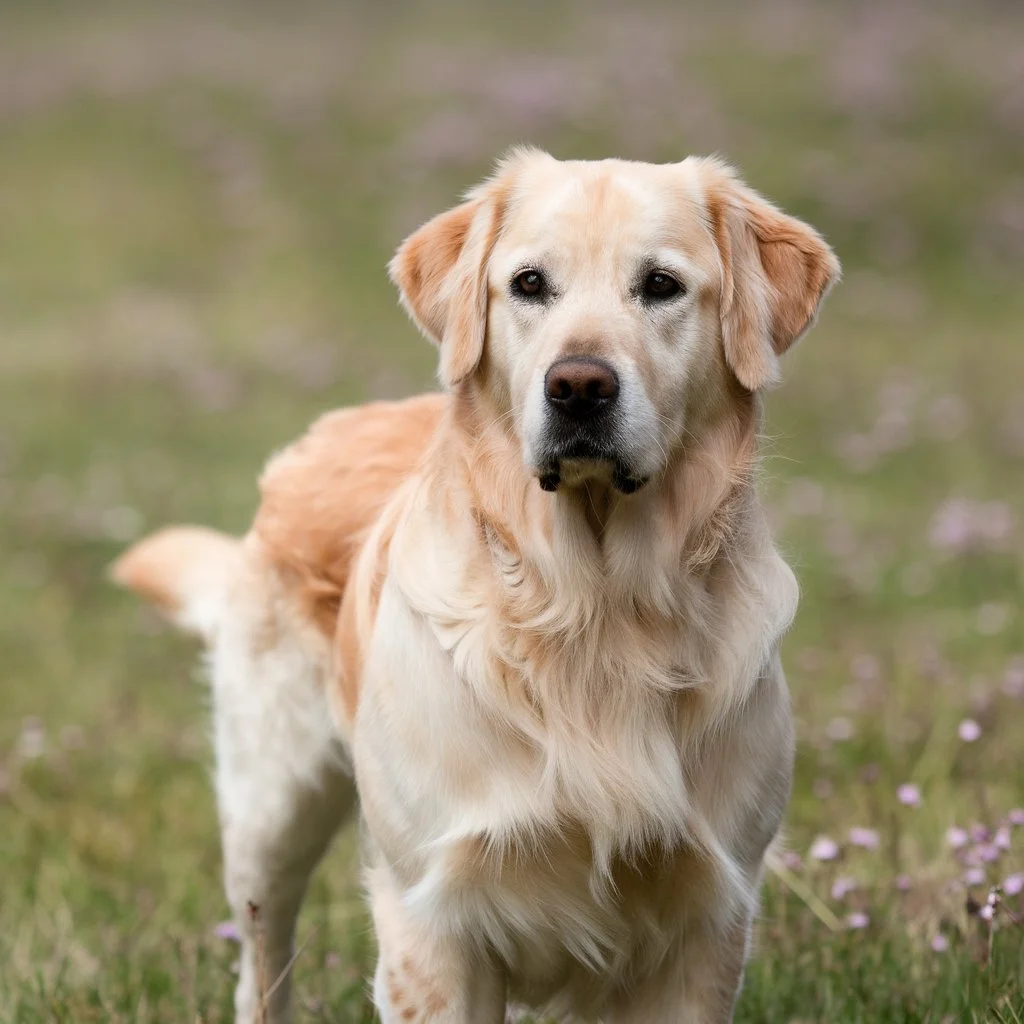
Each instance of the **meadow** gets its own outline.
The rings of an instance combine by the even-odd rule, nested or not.
[[[325,409],[374,397],[395,397],[434,386],[434,352],[401,314],[384,269],[393,247],[424,218],[450,205],[510,144],[529,140],[564,157],[609,155],[666,161],[705,151],[725,154],[756,187],[823,230],[846,268],[816,329],[786,361],[786,383],[769,397],[763,485],[782,544],[802,583],[802,608],[784,649],[800,739],[786,849],[770,877],[737,1022],[1024,1022],[1024,73],[1024,8],[1008,3],[815,4],[810,0],[692,6],[640,3],[415,4],[50,2],[0,5],[0,1022],[218,1022],[230,1019],[235,948],[227,933],[209,763],[207,701],[193,645],[106,581],[107,564],[133,539],[169,521],[201,522],[241,533],[253,511],[261,462]],[[374,951],[355,872],[355,835],[345,833],[317,874],[299,926],[297,1021],[371,1022],[365,982]]]

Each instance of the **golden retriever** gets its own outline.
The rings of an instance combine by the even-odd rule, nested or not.
[[[372,992],[384,1023],[499,1024],[514,1001],[563,1018],[626,1024],[729,1021],[741,982],[765,854],[780,826],[790,787],[794,735],[778,645],[797,608],[797,583],[773,545],[755,486],[761,392],[778,378],[779,358],[810,325],[840,266],[815,230],[779,211],[713,158],[658,165],[618,161],[562,162],[534,149],[512,153],[462,204],[430,221],[402,244],[389,269],[412,318],[438,346],[445,393],[331,413],[268,465],[261,482],[262,502],[250,532],[240,540],[197,528],[172,528],[141,541],[115,565],[116,578],[204,637],[210,652],[226,891],[244,939],[236,1002],[238,1022],[286,1019],[295,920],[310,873],[357,797],[366,835],[365,877],[380,951]]]

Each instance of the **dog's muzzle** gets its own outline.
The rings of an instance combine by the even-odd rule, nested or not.
[[[539,482],[544,491],[556,491],[562,482],[564,462],[611,466],[611,482],[616,489],[627,494],[635,492],[645,481],[636,477],[622,459],[618,448],[620,382],[614,368],[602,359],[572,355],[558,360],[549,368],[544,381],[546,406],[545,443]]]

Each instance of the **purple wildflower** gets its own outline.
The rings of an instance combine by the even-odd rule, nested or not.
[[[966,846],[970,839],[968,832],[964,829],[956,826],[951,826],[946,833],[946,839],[949,846],[953,849],[960,849]]]
[[[996,844],[992,843],[985,843],[980,845],[976,849],[978,860],[982,863],[993,863],[999,860],[1002,852]]]
[[[1024,891],[1024,873],[1017,872],[1007,877],[1003,882],[1002,887],[1005,894],[1011,896],[1015,896]]]
[[[234,921],[229,920],[218,923],[213,930],[215,936],[226,941],[241,942],[241,935]]]
[[[808,853],[812,859],[820,861],[831,861],[838,857],[840,850],[839,845],[833,840],[826,836],[819,836],[812,844]]]
[[[872,829],[860,827],[855,827],[850,829],[848,836],[849,841],[852,845],[869,850],[877,849],[880,841],[878,832]]]
[[[861,930],[867,928],[870,922],[868,915],[863,912],[853,912],[848,914],[845,920],[847,928],[854,930]]]
[[[858,882],[853,878],[844,876],[836,879],[832,885],[831,894],[833,899],[837,901],[841,901],[858,888]]]
[[[902,805],[914,808],[921,806],[922,799],[919,787],[911,783],[904,783],[897,788],[897,798]]]
[[[979,739],[982,733],[980,725],[974,719],[964,719],[960,724],[958,728],[958,734],[960,739],[964,742],[974,742]]]
[[[934,952],[941,953],[948,951],[949,947],[949,941],[943,934],[936,934],[931,941],[931,947]]]
[[[978,886],[984,884],[985,880],[985,870],[979,867],[972,867],[965,871],[963,875],[964,882],[969,886]]]
[[[784,867],[791,871],[799,871],[803,866],[803,861],[799,854],[794,851],[786,850],[781,854],[781,860]]]

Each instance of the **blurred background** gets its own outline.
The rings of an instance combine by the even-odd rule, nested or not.
[[[434,352],[403,317],[383,268],[404,234],[457,199],[509,145],[527,140],[564,157],[621,156],[661,162],[713,151],[728,157],[754,186],[824,231],[846,267],[816,329],[786,361],[787,383],[770,397],[764,489],[805,595],[786,653],[801,741],[787,852],[769,888],[739,1021],[1024,1021],[1024,620],[1020,606],[1024,536],[1024,6],[1010,2],[616,4],[346,3],[47,3],[0,2],[0,1021],[216,1021],[230,1019],[233,944],[213,931],[225,914],[208,761],[206,695],[196,680],[194,648],[105,581],[106,566],[127,542],[171,520],[245,530],[262,461],[331,406],[433,387]],[[347,836],[318,875],[302,925],[297,969],[299,1020],[370,1021],[362,984],[372,952]]]

